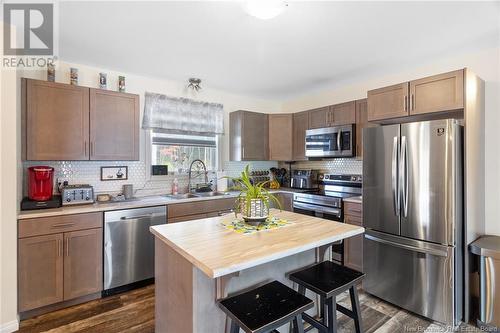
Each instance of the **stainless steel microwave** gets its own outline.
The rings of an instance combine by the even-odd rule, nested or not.
[[[353,123],[352,125],[338,126],[326,128],[312,129],[306,131],[305,146],[305,155],[312,158],[319,157],[351,157],[355,156],[355,126]]]

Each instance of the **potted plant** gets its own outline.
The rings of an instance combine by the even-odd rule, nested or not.
[[[233,181],[234,185],[231,189],[233,190],[240,191],[235,203],[235,214],[240,213],[247,224],[258,225],[263,222],[265,222],[269,215],[269,209],[271,200],[281,211],[281,204],[277,198],[264,187],[269,183],[269,181],[261,182],[253,184],[250,178],[249,165],[247,165],[239,178],[226,177]]]

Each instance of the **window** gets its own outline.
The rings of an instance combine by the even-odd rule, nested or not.
[[[172,134],[168,134],[152,131],[151,136],[151,165],[167,165],[170,172],[187,172],[192,161],[196,159],[202,160],[209,171],[216,171],[218,166],[217,164],[218,154],[217,136],[180,135]]]

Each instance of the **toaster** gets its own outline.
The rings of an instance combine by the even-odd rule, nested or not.
[[[94,195],[93,186],[86,184],[74,184],[72,185],[64,185],[60,188],[62,203],[63,206],[67,205],[90,204],[94,203]]]

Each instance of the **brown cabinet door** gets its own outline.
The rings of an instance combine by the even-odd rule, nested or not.
[[[19,239],[18,268],[18,283],[19,303],[18,307],[21,312],[63,301],[63,234],[56,234]]]
[[[409,88],[409,82],[390,86],[369,91],[368,92],[368,121],[377,121],[407,116],[409,107],[409,100],[408,96]]]
[[[27,79],[23,84],[26,90],[25,94],[25,124],[26,156],[27,160],[89,160],[89,88],[57,83]]]
[[[303,160],[307,160],[305,153],[305,140],[306,130],[309,129],[309,111],[305,111],[293,114],[293,160],[296,161]]]
[[[328,106],[324,107],[323,107],[315,109],[309,111],[309,129],[330,127],[328,126],[331,122],[331,114],[330,109]]]
[[[293,194],[289,193],[276,193],[275,196],[280,203],[281,204],[281,209],[285,211],[293,211]],[[272,201],[270,206],[273,208],[279,209],[280,207],[279,207]]]
[[[329,126],[335,126],[353,124],[356,122],[356,110],[355,101],[337,104],[330,106]]]
[[[410,115],[421,114],[462,109],[464,106],[464,70],[460,70],[428,77],[410,82]]]
[[[350,268],[354,269],[358,271],[363,271],[363,234],[355,236],[345,239],[344,244],[344,265]],[[345,215],[344,220],[345,223],[362,226],[362,219],[359,217]]]
[[[242,160],[268,160],[269,156],[268,155],[268,115],[266,114],[254,112],[246,112],[245,110],[243,117],[242,144]]]
[[[64,233],[64,300],[69,300],[78,297],[102,291],[102,245],[103,241],[102,228],[98,228]]]
[[[292,138],[293,122],[293,114],[269,114],[269,159],[276,161],[291,161],[293,158],[292,154],[293,152],[293,142]]]
[[[139,96],[134,94],[130,94],[96,89],[90,89],[90,160],[139,160]]]

